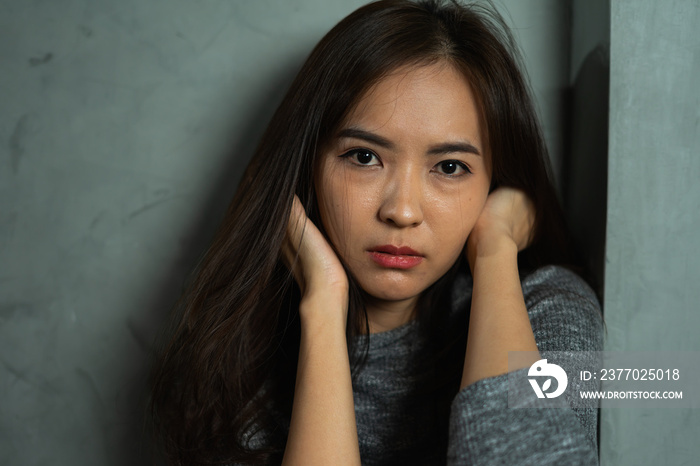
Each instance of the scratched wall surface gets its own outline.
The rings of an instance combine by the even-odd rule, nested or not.
[[[196,1],[182,0],[72,0],[50,1],[0,0],[0,385],[0,465],[117,465],[152,464],[143,428],[143,409],[152,344],[181,288],[184,279],[209,240],[262,129],[304,56],[327,29],[363,1],[333,0]],[[545,130],[556,155],[561,152],[561,98],[568,79],[568,8],[557,0],[503,1],[523,48],[545,123]]]
[[[608,349],[618,351],[700,351],[699,327],[700,275],[700,182],[700,92],[697,85],[700,72],[700,4],[695,0],[611,0],[610,128],[605,310],[608,329]],[[700,411],[685,409],[611,409],[602,411],[601,434],[601,457],[603,465],[697,464],[699,455]]]

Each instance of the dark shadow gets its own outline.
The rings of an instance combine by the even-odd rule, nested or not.
[[[587,277],[602,304],[604,300],[605,268],[606,261],[605,251],[607,209],[609,92],[610,68],[609,45],[599,45],[586,56],[571,88],[567,152],[569,156],[565,161],[563,174],[566,215],[577,252],[588,274]],[[600,446],[600,415],[598,421],[598,446]]]
[[[582,263],[588,272],[591,284],[602,303],[604,294],[606,216],[607,204],[608,142],[609,85],[610,70],[608,46],[599,45],[587,55],[573,85],[570,103],[570,127],[567,153],[570,157],[565,161],[563,177],[565,208],[574,243]]]
[[[123,373],[131,411],[122,415],[128,435],[118,441],[123,448],[119,452],[120,458],[113,458],[114,464],[133,465],[157,465],[164,464],[155,450],[146,414],[149,392],[148,383],[156,351],[161,347],[165,329],[170,322],[171,312],[187,281],[212,240],[217,229],[234,194],[239,181],[268,123],[306,57],[295,56],[279,66],[279,72],[255,87],[258,103],[248,116],[246,127],[231,130],[237,137],[223,143],[227,148],[226,165],[220,167],[218,178],[212,179],[207,200],[199,210],[199,215],[194,217],[188,231],[163,233],[183,237],[181,247],[174,257],[168,274],[155,280],[151,300],[153,304],[150,309],[143,309],[147,317],[139,320],[139,327],[129,324],[129,330],[137,341],[142,341],[147,357],[138,361],[124,361]],[[234,101],[236,95],[252,91],[250,89],[231,89],[231,96],[222,96],[223,100]]]

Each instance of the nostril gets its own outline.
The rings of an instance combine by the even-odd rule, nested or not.
[[[393,226],[402,227],[416,226],[422,224],[422,215],[418,215],[413,213],[404,213],[401,215],[385,215],[387,216],[380,215],[380,219],[385,223],[389,224]]]
[[[402,227],[407,227],[419,225],[423,220],[423,215],[420,198],[416,196],[415,189],[410,189],[405,185],[385,193],[386,197],[378,213],[382,221],[393,226]]]

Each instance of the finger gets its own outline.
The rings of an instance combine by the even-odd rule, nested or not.
[[[514,209],[512,217],[513,223],[514,238],[518,246],[518,250],[522,250],[528,247],[532,241],[534,232],[535,214],[535,209],[534,204],[528,196],[523,192],[519,190],[514,190]]]
[[[303,292],[304,284],[303,273],[300,262],[300,249],[302,245],[304,229],[306,225],[307,218],[302,204],[297,195],[294,195],[293,203],[288,221],[286,235],[282,247],[282,257],[285,264],[293,274],[296,281]]]

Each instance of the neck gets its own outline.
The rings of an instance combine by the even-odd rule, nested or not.
[[[417,296],[406,300],[398,301],[387,301],[379,300],[369,297],[367,303],[367,314],[369,322],[369,328],[370,334],[391,330],[411,321],[415,318],[415,314],[418,298]]]

